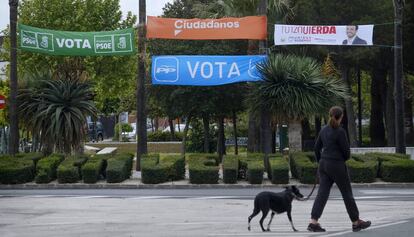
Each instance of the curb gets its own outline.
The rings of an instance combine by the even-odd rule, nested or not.
[[[86,184],[82,183],[66,184],[51,183],[47,184],[25,183],[27,184],[4,185],[0,185],[0,190],[25,189],[31,190],[40,189],[252,189],[275,188],[280,188],[289,185],[295,185],[300,188],[312,188],[313,184],[250,184],[172,184],[168,183],[160,184],[144,184],[140,183],[134,184],[122,183],[110,184],[111,183]],[[362,188],[414,188],[414,183],[365,183],[361,184],[353,183],[351,187]]]

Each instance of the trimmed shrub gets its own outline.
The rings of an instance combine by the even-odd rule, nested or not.
[[[288,184],[289,182],[289,169],[287,161],[282,157],[278,157],[270,160],[271,178],[271,182],[274,184]]]
[[[381,167],[381,176],[384,181],[391,182],[414,182],[414,161],[412,160],[406,160],[398,159],[400,160],[394,159],[396,160],[382,162]]]
[[[238,170],[239,164],[239,157],[235,155],[227,155],[224,157],[223,166],[223,179],[224,183],[231,184],[237,183]]]
[[[312,160],[311,153],[296,152],[289,154],[290,158],[291,171],[293,176],[294,177],[298,179],[301,183],[308,184],[312,184],[315,182],[316,178],[317,167],[317,163],[312,162]]]
[[[15,157],[11,157],[5,156],[0,159],[0,183],[5,184],[19,184],[29,182],[33,180],[35,172],[34,166],[34,162],[30,159],[20,159]]]
[[[251,161],[253,162],[248,162],[247,177],[248,180],[250,184],[260,184],[263,182],[263,178],[264,170],[263,161],[255,161],[257,162]]]
[[[349,169],[349,173],[351,181],[351,182],[358,183],[370,183],[374,182],[377,175],[378,163],[375,161],[364,161],[360,159],[356,159],[352,158],[346,162],[347,166]]]
[[[36,170],[36,166],[39,160],[40,160],[45,157],[43,154],[44,153],[38,153],[35,152],[31,153],[22,153],[16,154],[16,158],[22,159],[29,160],[33,161],[35,170]]]
[[[69,157],[64,160],[59,166],[57,170],[57,179],[59,183],[75,183],[79,181],[82,177],[81,172],[81,167],[87,162],[88,158],[87,156],[82,156],[80,157]]]
[[[104,164],[107,161],[98,156],[96,156],[91,158],[82,166],[81,171],[84,183],[95,183],[99,180],[101,175],[102,175],[104,166]]]
[[[160,160],[159,156],[154,155],[152,156],[147,156],[147,158],[142,159],[142,182],[149,184],[154,184],[166,182],[172,180],[177,180],[184,179],[185,175],[185,161],[184,157],[178,156],[167,156]]]
[[[57,169],[60,163],[64,160],[64,156],[60,154],[53,154],[41,160],[37,163],[36,169],[36,173],[35,182],[38,183],[48,183],[56,179],[57,177]]]
[[[383,163],[387,161],[392,161],[409,160],[411,156],[403,154],[387,153],[367,153],[363,155],[356,156],[355,159],[359,160],[368,161],[372,161],[377,162],[377,177],[379,178],[383,178],[382,175],[383,171]]]
[[[106,178],[108,183],[118,183],[130,178],[132,170],[133,156],[134,155],[127,153],[123,153],[125,154],[118,154],[114,156],[114,157],[107,160]]]
[[[219,179],[219,175],[218,156],[211,154],[193,154],[189,156],[189,162],[188,160],[189,167],[190,183],[197,184],[217,184]]]
[[[264,155],[265,154],[259,153],[248,153],[247,156],[240,156],[239,159],[239,169],[238,178],[241,179],[245,179],[249,181],[251,184],[251,180],[249,178],[253,179],[253,183],[256,183],[263,179],[264,167],[263,163]],[[251,166],[249,165],[252,163],[256,163]],[[249,169],[255,169],[250,171],[249,170]],[[261,177],[259,177],[260,175],[261,173]],[[254,176],[257,175],[257,177]]]

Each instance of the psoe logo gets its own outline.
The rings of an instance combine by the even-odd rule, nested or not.
[[[165,82],[174,82],[178,81],[179,69],[179,60],[175,57],[158,57],[154,59],[153,74],[154,78],[156,81]]]
[[[260,58],[254,59],[250,59],[249,62],[249,66],[248,73],[251,78],[256,79],[260,79],[260,73],[257,67],[257,65],[264,62],[266,58],[265,56],[257,56]]]

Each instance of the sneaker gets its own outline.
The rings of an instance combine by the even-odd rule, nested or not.
[[[308,226],[307,230],[311,232],[323,232],[327,231],[325,229],[321,227],[319,223],[318,224],[314,224],[310,223]]]
[[[353,232],[357,232],[363,229],[365,229],[371,226],[371,222],[369,221],[358,220],[358,223],[357,224],[353,224],[352,227]]]

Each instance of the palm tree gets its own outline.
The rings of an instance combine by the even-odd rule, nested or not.
[[[256,83],[249,98],[249,103],[255,113],[260,112],[262,108],[267,108],[275,119],[280,122],[297,121],[305,117],[323,114],[333,105],[340,103],[343,99],[348,97],[347,88],[341,80],[333,77],[326,77],[322,74],[321,67],[314,59],[298,56],[291,55],[271,54],[267,61],[257,66],[263,81]],[[289,126],[290,129],[298,130],[296,133],[300,132],[297,126]]]
[[[18,153],[19,139],[18,116],[17,111],[17,103],[16,99],[17,95],[17,87],[18,83],[17,76],[17,31],[16,33],[17,16],[18,0],[9,0],[10,16],[10,39],[11,43],[10,58],[10,80],[9,113],[10,134],[9,147],[9,152],[12,156]]]
[[[79,151],[85,139],[85,134],[86,116],[96,117],[97,110],[93,101],[93,94],[91,85],[87,82],[76,79],[62,79],[64,78],[52,79],[49,75],[44,75],[39,78],[37,84],[25,89],[21,89],[18,96],[19,104],[19,113],[22,119],[26,121],[25,125],[35,134],[39,134],[41,142],[46,148],[46,153],[53,151],[53,148],[68,155],[74,150]]]

